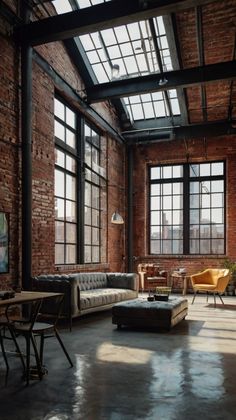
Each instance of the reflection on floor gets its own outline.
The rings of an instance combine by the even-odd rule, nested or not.
[[[190,305],[193,296],[189,296],[189,312],[188,317],[169,332],[126,328],[119,330],[111,323],[111,312],[97,313],[74,321],[72,333],[62,324],[61,334],[74,363],[74,368],[70,367],[56,340],[47,340],[45,344],[45,362],[49,372],[42,381],[32,380],[27,388],[21,378],[21,362],[13,355],[9,356],[10,371],[5,384],[5,366],[0,354],[0,420],[7,420],[121,420],[183,420],[208,419],[235,420],[236,403],[236,297],[224,297],[225,307],[219,303],[214,309],[213,298],[207,304],[205,297],[201,295],[196,298],[194,305]]]

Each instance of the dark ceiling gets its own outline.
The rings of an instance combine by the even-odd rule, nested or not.
[[[110,101],[114,106],[118,114],[123,137],[128,142],[145,142],[163,139],[201,137],[236,133],[236,63],[235,59],[236,41],[236,0],[215,1],[211,0],[131,0],[116,0],[103,2],[103,0],[63,0],[64,6],[68,3],[69,13],[59,14],[60,1],[41,1],[31,0],[34,21],[27,24],[17,26],[15,32],[18,40],[35,46],[59,40],[63,41],[85,84],[84,94],[81,99],[92,106],[95,102]],[[118,76],[112,77],[112,71],[118,69]],[[53,6],[57,7],[57,13]]]

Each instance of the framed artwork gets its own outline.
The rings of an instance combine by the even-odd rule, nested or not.
[[[0,274],[3,273],[7,273],[9,270],[9,216],[8,214],[4,212],[0,212]]]

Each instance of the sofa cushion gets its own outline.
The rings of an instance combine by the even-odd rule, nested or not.
[[[87,309],[91,307],[95,307],[100,306],[107,305],[124,300],[133,299],[136,295],[134,291],[127,289],[101,288],[103,289],[95,289],[83,291],[80,292],[80,302],[78,302],[81,310]]]
[[[95,289],[99,289],[107,287],[107,278],[106,273],[78,273],[76,277],[80,291],[83,291]]]

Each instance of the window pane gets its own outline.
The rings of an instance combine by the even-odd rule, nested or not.
[[[59,118],[62,120],[64,120],[65,116],[65,107],[59,100],[55,99],[54,100],[54,114]]]
[[[200,176],[210,176],[210,169],[211,167],[209,163],[204,163],[206,164],[200,164]]]
[[[95,226],[99,227],[99,211],[95,210],[92,210],[92,225]]]
[[[191,225],[190,228],[190,238],[199,238],[200,233],[199,228],[200,228],[199,225]]]
[[[158,226],[152,226],[151,229],[151,239],[160,239],[160,227]]]
[[[199,254],[199,240],[190,240],[190,254]]]
[[[183,252],[183,241],[181,240],[173,240],[173,249],[172,253],[175,254],[182,254]]]
[[[93,228],[92,231],[92,244],[95,245],[99,245],[99,229],[95,228]]]
[[[163,254],[171,254],[172,252],[172,241],[170,240],[163,240],[162,245],[163,243]]]
[[[85,238],[85,244],[91,244],[92,240],[91,242],[91,227],[89,226],[85,226],[84,232]]]
[[[212,242],[212,252],[215,254],[224,254],[224,240],[218,239],[217,240],[213,239]]]
[[[69,175],[66,175],[66,198],[68,198],[72,200],[75,200],[76,196],[76,179],[73,177]]]
[[[65,191],[64,174],[64,173],[58,170],[55,170],[55,195],[60,197],[64,197]]]
[[[68,108],[66,106],[66,123],[73,128],[75,128],[75,113]]]
[[[160,208],[160,198],[158,197],[151,197],[151,210],[159,210]]]
[[[160,212],[158,211],[152,211],[151,214],[151,225],[159,225],[160,223]]]
[[[76,144],[75,133],[74,133],[68,129],[66,129],[66,141],[67,145],[75,149],[76,148]]]
[[[168,209],[172,209],[172,197],[170,196],[165,196],[167,197],[163,197],[163,210]]]
[[[55,244],[55,264],[64,264],[64,245]]]
[[[77,203],[66,200],[66,220],[72,222],[76,222],[76,204]]]
[[[223,193],[214,193],[216,194],[212,194],[212,203],[213,207],[223,207],[224,205],[224,197]]]
[[[200,172],[199,168],[199,164],[190,164],[190,177],[195,177],[199,176]]]
[[[92,148],[90,144],[87,142],[85,142],[85,161],[91,168],[91,154],[92,156],[91,152]]]
[[[160,185],[158,184],[154,184],[156,185],[151,185],[151,195],[159,195],[160,193]]]
[[[214,192],[224,192],[224,181],[216,180],[218,181],[212,181],[211,184],[211,191]]]
[[[65,142],[65,127],[57,121],[55,119],[55,125],[54,130],[55,136],[59,139],[60,139]]]
[[[211,172],[212,170],[212,175],[223,175],[224,167],[224,166],[223,162],[216,162],[218,163],[214,163],[210,164],[212,165]]]
[[[160,241],[156,240],[151,240],[150,245],[150,253],[153,254],[160,254]]]
[[[193,195],[190,195],[190,208],[199,208],[200,203],[199,202],[199,195],[197,194]]]
[[[208,240],[203,239],[201,240],[200,241],[200,254],[210,254],[211,252],[210,245],[210,241]]]
[[[170,211],[163,211],[162,214],[162,224],[168,225],[172,224],[172,212]]]
[[[76,246],[74,245],[66,245],[66,264],[74,264],[76,261]]]
[[[173,226],[173,239],[182,239],[183,237],[183,227],[181,226]]]
[[[90,206],[91,206],[91,189],[92,187],[90,183],[86,182],[85,185],[85,205]]]
[[[224,219],[224,214],[223,209],[219,209],[221,208],[217,209],[212,209],[212,223],[223,223]]]
[[[99,262],[99,247],[97,247],[93,246],[92,249],[92,262]]]
[[[215,238],[224,238],[224,226],[223,224],[221,225],[213,225],[212,228],[212,237]]]
[[[163,167],[162,170],[162,177],[165,178],[172,178],[172,166],[165,166],[167,167]]]
[[[85,262],[87,263],[91,262],[91,248],[90,246],[86,246],[84,247],[85,255]]]
[[[151,168],[151,179],[160,179],[160,168],[153,168],[155,167]]]
[[[65,165],[65,154],[61,151],[57,149],[55,149],[55,163],[59,166],[63,167],[64,169]]]
[[[199,210],[190,210],[190,224],[194,224],[199,223]]]
[[[76,172],[76,160],[67,155],[66,158],[66,169],[74,173]]]
[[[85,224],[91,225],[91,208],[85,207]]]
[[[211,197],[210,194],[201,194],[200,197],[200,207],[205,208],[209,208],[210,206],[210,201]]]
[[[64,242],[64,223],[62,222],[56,221],[55,224],[55,241],[58,242]]]
[[[163,195],[170,195],[172,192],[172,184],[168,183],[169,184],[163,184]]]
[[[76,226],[75,224],[67,223],[66,224],[66,242],[69,243],[76,243]]]
[[[210,238],[211,236],[211,225],[201,225],[200,228],[200,234],[201,238]]]
[[[94,186],[92,188],[92,207],[99,209],[99,188]]]
[[[64,207],[65,201],[63,199],[55,198],[55,218],[58,219],[64,219],[65,215],[64,214]]]
[[[210,209],[202,209],[200,212],[200,223],[203,223],[210,222]]]

